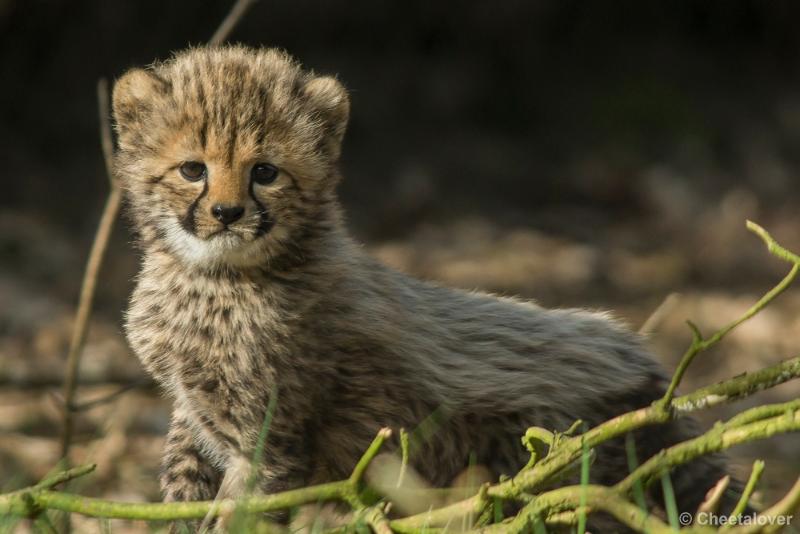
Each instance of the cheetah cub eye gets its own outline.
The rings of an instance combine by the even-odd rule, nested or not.
[[[179,167],[179,171],[183,178],[191,182],[195,182],[207,178],[207,167],[202,162],[190,161],[189,162],[185,162]]]
[[[260,185],[269,185],[275,181],[279,172],[278,168],[268,163],[259,163],[254,165],[251,171],[251,179],[253,183]]]

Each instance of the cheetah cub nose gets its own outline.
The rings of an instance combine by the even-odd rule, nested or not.
[[[231,224],[241,218],[245,210],[240,206],[225,206],[221,204],[217,204],[212,207],[211,212],[214,217],[225,225]]]

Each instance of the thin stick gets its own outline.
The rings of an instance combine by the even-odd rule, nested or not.
[[[107,175],[109,183],[112,188],[117,186],[117,182],[113,168],[113,141],[110,117],[110,107],[108,82],[106,78],[102,77],[98,80],[97,88],[99,127],[101,138],[101,146]]]
[[[586,441],[582,435],[581,440],[582,446],[581,475],[580,481],[581,487],[578,512],[578,534],[585,534],[586,528],[587,513],[586,512],[586,495],[589,482],[589,460],[590,456],[588,447]]]
[[[82,284],[76,316],[69,348],[64,386],[63,430],[61,444],[61,458],[67,458],[71,444],[73,432],[74,400],[81,354],[84,346],[99,273],[119,210],[121,204],[122,192],[113,175],[109,174],[108,178],[111,188],[104,207],[87,263]],[[98,109],[100,117],[101,143],[108,172],[111,170],[111,162],[113,158],[111,151],[110,130],[104,126],[108,121],[109,114],[107,88],[107,84],[102,78],[98,84]]]
[[[409,456],[409,434],[401,427],[400,432],[401,464],[396,484],[396,488],[401,488],[403,485],[404,478],[407,471]]]
[[[385,440],[391,436],[391,429],[387,428],[382,428],[378,433],[364,454],[355,467],[349,479],[352,484],[359,484],[369,465],[382,446]]]
[[[690,412],[738,400],[758,392],[781,384],[800,376],[800,357],[795,357],[758,371],[743,374],[723,382],[701,388],[689,394],[675,398],[671,404],[671,409],[680,412]]]
[[[627,493],[632,490],[634,483],[641,479],[646,487],[650,479],[670,468],[686,463],[697,457],[724,450],[738,444],[763,439],[782,433],[800,431],[800,411],[794,411],[737,426],[730,426],[726,424],[719,425],[701,436],[685,441],[663,450],[645,462],[620,482],[615,485],[616,489],[622,493]]]
[[[611,489],[606,487],[590,485],[584,489],[580,486],[570,486],[553,490],[539,495],[533,500],[510,522],[491,525],[481,530],[485,534],[504,534],[528,532],[529,520],[544,512],[551,510],[575,510],[580,508],[581,495],[585,493],[586,507],[592,511],[604,511],[635,531],[647,530],[653,534],[666,534],[672,532],[669,526],[656,517],[640,510],[637,506],[627,501]],[[710,528],[704,531],[709,532]]]
[[[768,509],[763,511],[750,521],[749,524],[737,526],[725,531],[726,533],[737,534],[765,534],[783,531],[794,531],[786,528],[792,521],[794,512],[800,508],[800,479],[799,477],[790,490],[776,503]]]
[[[749,479],[741,496],[735,507],[729,517],[728,525],[735,524],[738,518],[745,510],[749,500],[754,491],[764,469],[766,463],[762,460],[758,459],[754,461]],[[723,525],[722,530],[727,529]]]
[[[82,466],[81,466],[57,473],[44,479],[34,486],[34,489],[51,489],[55,486],[87,474],[95,470],[97,464],[87,464]]]
[[[219,46],[227,39],[235,27],[247,11],[255,2],[254,0],[237,0],[231,10],[222,22],[211,38],[208,43],[211,46]]]
[[[652,333],[657,329],[678,303],[680,299],[680,295],[677,293],[670,293],[659,305],[644,322],[639,329],[638,332],[644,335]]]
[[[110,403],[127,392],[144,386],[148,386],[152,385],[150,381],[146,379],[142,379],[119,387],[116,390],[108,394],[92,399],[77,403],[73,403],[73,411],[85,411],[98,406]]]
[[[365,509],[363,516],[365,521],[372,529],[377,534],[393,534],[390,524],[381,506],[379,505],[378,505]]]
[[[16,389],[30,391],[30,390],[49,389],[58,386],[63,386],[63,380],[52,376],[30,377],[17,381],[7,376],[0,378],[0,389],[7,389],[12,390]],[[81,380],[81,386],[116,386],[121,387],[126,386],[140,387],[143,389],[155,389],[157,386],[153,380],[144,378],[133,378],[126,376],[110,376],[108,377],[86,377]],[[59,391],[58,401],[60,405],[64,402]]]
[[[695,517],[702,513],[710,514],[717,513],[722,498],[725,494],[728,488],[731,479],[730,475],[724,475],[706,495],[705,499],[699,506]],[[640,485],[640,481],[638,481],[636,485]],[[721,529],[725,529],[724,525]]]
[[[718,331],[711,337],[704,339],[698,328],[692,322],[688,323],[693,333],[692,343],[683,356],[664,396],[659,402],[661,407],[667,409],[687,369],[697,355],[717,344],[729,333],[743,323],[757,314],[788,288],[797,276],[800,269],[800,257],[779,245],[766,230],[751,221],[746,222],[747,229],[753,232],[764,241],[769,253],[792,264],[791,270],[783,279],[752,306],[741,316]]]
[[[678,516],[678,509],[675,495],[668,469],[661,472],[662,491],[664,498],[664,502],[669,524],[673,530],[678,531],[680,523]]]

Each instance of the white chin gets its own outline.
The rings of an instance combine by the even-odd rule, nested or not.
[[[245,242],[238,236],[230,232],[219,233],[206,240],[198,238],[185,230],[175,221],[165,227],[166,240],[171,250],[182,259],[188,263],[200,266],[225,266],[240,267],[253,266],[264,260],[264,252],[259,244],[260,239],[253,242]]]

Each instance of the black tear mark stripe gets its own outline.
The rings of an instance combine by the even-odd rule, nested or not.
[[[191,203],[185,215],[181,221],[181,226],[188,232],[194,235],[196,230],[195,212],[198,204],[202,198],[204,198],[208,191],[208,182],[207,180],[203,182],[203,189],[199,196]]]
[[[269,232],[274,224],[274,222],[270,216],[266,206],[258,200],[254,193],[253,187],[255,183],[251,180],[249,183],[248,190],[249,195],[256,205],[260,216],[258,226],[256,230],[256,237],[262,236]]]

